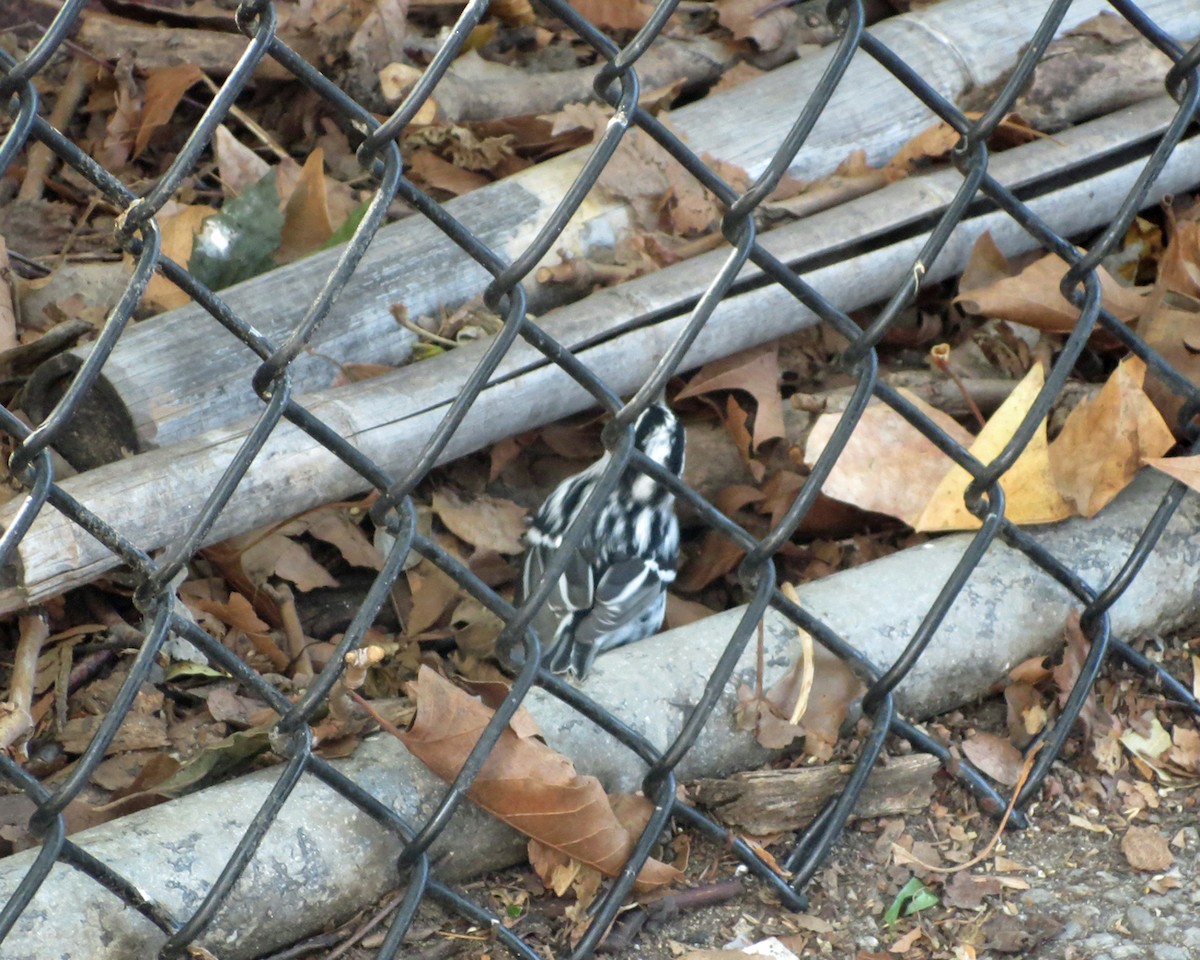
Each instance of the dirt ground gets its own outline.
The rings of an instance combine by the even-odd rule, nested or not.
[[[786,910],[720,846],[692,836],[687,875],[694,888],[740,879],[742,887],[728,901],[663,917],[650,916],[631,945],[610,951],[610,955],[650,960],[674,960],[699,952],[730,950],[775,937],[795,955],[868,960],[978,960],[1016,956],[1032,960],[1185,960],[1200,956],[1200,889],[1195,884],[1200,858],[1196,813],[1200,790],[1195,781],[1141,788],[1127,776],[1106,776],[1091,769],[1075,738],[1048,778],[1041,798],[1029,808],[1031,826],[1009,831],[978,865],[949,872],[985,847],[997,827],[959,784],[939,772],[929,809],[911,816],[853,821],[807,890],[811,903],[803,914]],[[570,901],[546,892],[530,869],[514,869],[473,882],[464,890],[477,902],[488,905],[545,958],[568,956],[573,924]],[[483,931],[431,907],[422,907],[404,955],[415,960],[502,958],[509,954]],[[956,738],[981,730],[1004,731],[1005,704],[998,697],[939,719]],[[932,894],[930,906],[888,925],[884,918],[901,889],[916,875]],[[1131,827],[1161,837],[1157,850],[1172,862],[1136,870],[1137,851],[1129,848]],[[346,952],[290,954],[369,958],[382,935],[376,930]],[[896,843],[927,862],[940,862],[947,872],[937,873],[897,861]],[[1146,687],[1139,677],[1111,672],[1101,685]],[[787,854],[786,836],[769,848],[781,857]]]

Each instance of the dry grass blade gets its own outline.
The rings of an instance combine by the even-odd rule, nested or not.
[[[815,657],[812,637],[804,628],[796,627],[802,647],[802,672],[797,699],[788,722],[794,725],[798,724],[807,710],[815,673]],[[792,584],[784,583],[781,589],[788,600],[799,605],[800,600]]]

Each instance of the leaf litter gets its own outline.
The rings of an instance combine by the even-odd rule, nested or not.
[[[166,254],[203,274],[216,287],[346,239],[363,211],[349,144],[310,101],[297,101],[307,120],[285,138],[261,103],[248,103],[254,126],[221,127],[203,167],[159,217]],[[336,505],[291,525],[209,548],[178,593],[197,622],[293,698],[329,654],[339,630],[319,628],[312,609],[354,596],[381,560],[359,506]],[[805,419],[787,399],[802,388],[830,398],[837,386],[815,376],[837,350],[798,336],[708,366],[672,390],[690,425],[715,423],[726,440],[719,450],[735,479],[702,492],[756,535],[780,521],[836,426],[836,411]],[[1169,458],[1178,407],[1154,370],[1120,354],[1099,332],[1092,339],[1107,374],[1094,394],[1038,425],[1028,465],[1019,457],[1005,486],[1012,520],[1048,523],[1065,509],[1088,517],[1103,509],[1146,463],[1200,489],[1194,458]],[[145,688],[89,791],[67,814],[76,829],[274,760],[264,735],[274,715],[218,671],[182,661],[169,665],[165,686],[183,707],[169,707],[160,689]],[[787,579],[799,582],[911,544],[914,529],[944,530],[975,522],[961,503],[966,478],[920,431],[879,403],[869,406],[822,493],[857,509],[839,512],[818,498],[826,529],[816,535],[803,528],[777,557]],[[1119,675],[1101,681],[1074,749],[1085,774],[1060,797],[1078,821],[1110,829],[1131,863],[1170,887],[1168,839],[1131,821],[1169,801],[1165,793],[1200,773],[1198,732]],[[1007,443],[1036,395],[1035,349],[1052,350],[1078,313],[1057,291],[1066,264],[1050,256],[1010,265],[981,242],[954,300],[938,306],[944,326],[956,338],[986,318],[1007,344],[1018,326],[1035,332],[1006,362],[1013,387],[980,435],[909,389],[906,400],[984,461]],[[538,465],[561,472],[569,452],[550,429],[465,466],[447,468],[419,497],[430,536],[508,597],[521,551],[522,519],[554,481]],[[488,664],[498,624],[424,558],[409,566],[369,638],[382,657],[364,664],[352,690],[412,712],[403,687],[429,678],[424,660],[450,665],[464,681],[496,674]],[[1200,251],[1194,207],[1179,202],[1129,232],[1125,257],[1100,274],[1106,306],[1195,382]],[[605,110],[571,105],[558,113],[459,125],[438,119],[436,107],[402,135],[401,145],[421,186],[458,195],[589,140],[609,120]],[[31,760],[42,762],[47,785],[66,775],[128,667],[129,651],[77,651],[125,635],[115,622],[87,624],[61,604],[50,604],[54,633],[38,655]],[[636,212],[641,231],[613,264],[582,264],[554,275],[585,290],[694,255],[719,241],[720,204],[648,143],[633,137],[621,147],[636,176],[611,176],[603,189]],[[213,68],[152,66],[135,54],[92,82],[90,151],[112,169],[134,176],[156,174],[205,95]],[[788,764],[847,758],[856,740],[841,729],[858,682],[817,644],[774,690],[747,692],[760,732],[779,738],[798,730]],[[1001,782],[1012,782],[1016,760],[1060,708],[1087,652],[1087,640],[1068,624],[1062,661],[1012,680],[1004,689],[1004,720],[992,731],[958,729],[956,748]],[[419,28],[377,29],[386,6],[358,1],[285,11],[280,34],[308,55],[379,72],[371,58],[396,56]],[[818,184],[783,183],[770,205],[784,219],[942,163],[958,134],[937,126],[918,135],[881,169],[850,152],[837,174]],[[671,619],[693,621],[744,599],[734,573],[741,548],[692,528]],[[581,827],[549,812],[551,846],[530,849],[548,887],[575,890],[578,918],[619,855],[591,850],[562,862]],[[985,910],[1014,889],[995,856],[996,875],[920,881],[942,904]],[[782,11],[747,20],[745,4],[722,4],[718,21],[735,41],[767,49],[777,40]],[[368,727],[352,697],[340,695],[318,741],[350,750]],[[965,863],[975,820],[942,806],[931,811],[948,863]],[[471,41],[491,54],[506,32],[539,23],[538,50],[554,47],[556,25],[542,26],[535,12],[495,11],[500,22]],[[533,733],[505,732],[559,778],[565,796],[588,782]],[[949,945],[935,923],[902,932],[888,953],[928,956]],[[590,794],[615,851],[634,833],[621,800]],[[486,319],[467,311],[436,321],[451,346],[493,332]],[[915,861],[878,867],[890,898],[908,884]],[[102,250],[108,230],[102,214],[86,211],[80,240]],[[590,13],[616,29],[628,29],[631,8],[599,3]],[[186,302],[157,275],[146,299],[157,310]],[[903,826],[892,843],[923,860],[935,859]],[[451,776],[457,755],[435,739],[430,758]],[[823,934],[818,923],[782,933],[799,948]],[[1033,136],[1012,117],[1001,128],[1010,139]],[[236,258],[223,257],[214,236],[235,238]],[[522,808],[503,787],[489,802]],[[839,879],[825,870],[818,886],[836,891]],[[103,663],[97,674],[68,676],[89,663]],[[721,169],[728,183],[744,183],[740,170]],[[889,471],[919,481],[882,484]],[[2,835],[11,844],[18,815]]]

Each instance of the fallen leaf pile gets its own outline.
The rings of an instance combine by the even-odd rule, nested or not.
[[[1001,480],[1007,518],[1017,524],[1051,523],[1073,515],[1093,516],[1116,497],[1144,465],[1151,465],[1193,486],[1197,483],[1194,458],[1162,458],[1176,444],[1171,425],[1163,416],[1178,411],[1178,398],[1168,407],[1151,395],[1154,379],[1141,359],[1130,356],[1119,362],[1098,393],[1083,400],[1070,412],[1053,440],[1047,436],[1047,422],[1043,419]],[[822,490],[825,494],[867,510],[894,516],[920,532],[975,529],[980,523],[963,502],[970,475],[943,455],[923,433],[889,406],[876,402],[867,408]],[[1048,254],[1025,268],[958,295],[956,303],[968,310],[1036,329],[1043,335],[1066,335],[1080,315],[1057,291],[1067,264]],[[1043,367],[1036,361],[975,437],[913,394],[905,398],[946,434],[985,466],[1001,453],[1023,423],[1044,385]],[[1173,336],[1185,338],[1200,330],[1200,300],[1194,313],[1163,306],[1166,291],[1182,298],[1188,272],[1178,269],[1174,280],[1164,266],[1156,291],[1122,286],[1101,269],[1105,305],[1121,322],[1136,322],[1163,342],[1161,319],[1165,313],[1179,320]],[[805,445],[804,462],[811,467],[824,450],[841,416],[825,413],[813,426]],[[1166,263],[1179,261],[1195,223],[1175,222],[1175,240],[1167,247]],[[994,246],[986,235],[977,246],[976,257],[995,258]],[[1180,372],[1196,376],[1190,360]],[[974,275],[985,273],[976,262]]]

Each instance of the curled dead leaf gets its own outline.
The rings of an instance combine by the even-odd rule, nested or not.
[[[466,794],[477,804],[522,833],[610,876],[615,876],[626,862],[636,839],[618,820],[597,778],[578,774],[570,760],[536,738],[521,738],[510,728],[505,729]],[[421,666],[417,681],[408,686],[418,708],[412,727],[399,737],[409,751],[445,782],[454,779],[494,713],[488,707],[427,667]],[[650,859],[638,875],[639,889],[649,889],[682,879],[678,869]]]
[[[1058,290],[1067,270],[1067,263],[1055,254],[1047,254],[1013,276],[1005,277],[979,289],[962,289],[953,301],[969,313],[1016,322],[1050,333],[1070,333],[1081,314],[1079,310],[1066,300]],[[1097,269],[1104,306],[1123,322],[1129,323],[1138,318],[1146,307],[1148,288],[1122,286],[1103,268]]]

